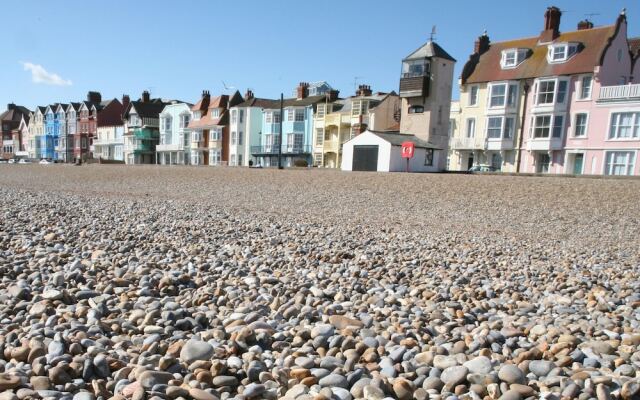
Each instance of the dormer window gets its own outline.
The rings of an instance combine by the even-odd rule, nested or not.
[[[528,51],[527,49],[508,49],[502,51],[501,64],[502,69],[508,69],[515,68],[526,59]]]
[[[557,44],[553,44],[548,46],[548,50],[547,59],[549,63],[561,63],[566,61],[578,52],[578,43],[559,43]]]
[[[201,111],[195,111],[193,114],[193,120],[200,120],[201,116]]]
[[[220,109],[216,108],[211,110],[211,117],[214,118],[218,118],[220,115]]]

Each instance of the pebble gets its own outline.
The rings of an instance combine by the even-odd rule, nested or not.
[[[331,171],[139,166],[135,168],[90,165],[80,168],[31,166],[3,168],[0,185],[3,201],[0,249],[0,396],[7,399],[105,400],[144,399],[268,400],[399,399],[413,400],[638,399],[640,264],[639,246],[640,180],[408,174],[347,176]]]

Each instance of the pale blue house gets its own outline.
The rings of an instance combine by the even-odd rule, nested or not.
[[[329,96],[334,97],[338,94],[327,84],[316,90],[317,95],[309,97],[309,84],[302,82],[296,90],[296,97],[285,99],[283,103],[283,116],[280,115],[280,101],[272,101],[263,109],[262,122],[262,129],[260,133],[260,144],[251,148],[251,154],[255,164],[267,167],[273,167],[278,165],[278,159],[279,147],[281,150],[283,167],[291,167],[297,165],[311,165],[312,161],[313,117],[318,104],[328,101]],[[282,134],[280,136],[280,120],[282,116]]]

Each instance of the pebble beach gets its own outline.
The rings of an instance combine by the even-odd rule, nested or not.
[[[0,178],[0,400],[47,399],[168,399],[425,400],[640,399],[640,180],[475,175],[346,173],[335,171],[140,166],[1,165]]]

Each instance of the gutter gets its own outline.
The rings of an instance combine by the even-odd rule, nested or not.
[[[521,116],[521,122],[520,133],[518,139],[516,158],[516,173],[520,173],[520,163],[521,159],[522,145],[524,133],[525,119],[528,99],[528,95],[530,88],[529,82],[525,81],[524,90],[524,97],[523,108]]]

